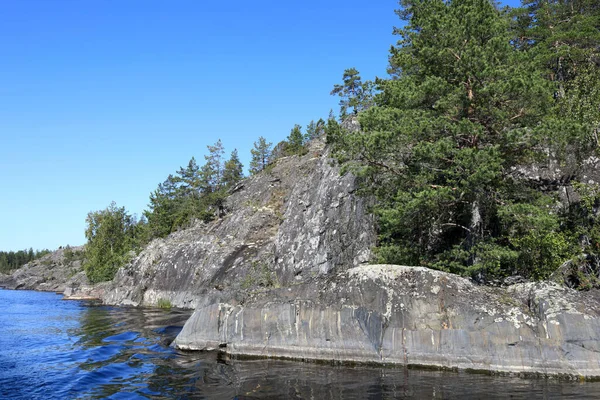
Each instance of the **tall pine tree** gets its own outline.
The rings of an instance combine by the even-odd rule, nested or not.
[[[285,150],[286,154],[291,155],[296,155],[294,154],[302,155],[305,151],[304,140],[304,136],[301,131],[302,127],[300,125],[296,124],[292,129],[287,139],[287,145]]]
[[[528,52],[515,49],[508,15],[488,0],[403,0],[398,14],[407,24],[394,32],[401,38],[390,54],[390,79],[377,81],[381,93],[376,96],[376,106],[358,113],[362,131],[334,135],[332,139],[341,159],[354,160],[345,166],[361,176],[367,191],[376,195],[379,201],[376,211],[379,217],[380,243],[377,254],[381,261],[414,265],[425,265],[465,274],[501,275],[519,272],[537,276],[545,275],[569,255],[569,247],[559,228],[558,217],[547,211],[554,199],[519,178],[517,166],[527,165],[545,154],[543,145],[555,130],[553,125],[544,123],[543,117],[553,103],[553,87],[537,72]]]
[[[224,165],[223,180],[223,184],[228,188],[232,187],[244,177],[243,172],[243,166],[239,158],[238,154],[237,149],[234,149],[231,154],[230,159],[226,161]]]
[[[250,173],[255,174],[265,169],[267,166],[269,164],[272,152],[272,142],[267,142],[264,137],[260,136],[257,142],[254,142],[254,146],[251,150]]]

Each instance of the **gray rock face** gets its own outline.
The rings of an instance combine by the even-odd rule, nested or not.
[[[588,157],[580,162],[574,154],[567,155],[565,162],[559,162],[557,158],[554,154],[549,154],[548,159],[543,163],[538,163],[530,165],[514,167],[512,172],[518,177],[528,179],[538,185],[543,190],[550,191],[557,191],[562,203],[566,206],[577,202],[581,199],[579,195],[572,185],[574,179],[586,184],[594,185],[600,183],[600,159],[595,156]]]
[[[9,275],[0,274],[0,286],[9,289],[35,290],[46,291],[63,292],[68,288],[77,287],[87,284],[88,282],[82,267],[82,254],[83,246],[71,247],[61,248],[36,260],[26,264]]]
[[[114,280],[101,294],[103,301],[112,304],[137,305],[156,305],[161,298],[178,307],[193,308],[207,301],[235,298],[240,290],[255,287],[285,286],[368,262],[375,237],[373,217],[367,213],[367,200],[355,195],[355,179],[351,176],[340,176],[338,169],[332,165],[323,141],[317,140],[311,144],[307,155],[280,158],[269,170],[244,180],[227,199],[225,217],[207,224],[199,223],[188,229],[177,232],[164,239],[154,241],[128,266],[119,270]]]
[[[478,286],[467,280],[450,274],[418,267],[375,265],[362,266],[292,287],[261,291],[231,302],[214,301],[198,308],[184,327],[174,344],[177,348],[197,350],[221,349],[227,353],[273,357],[422,365],[478,370],[594,377],[600,376],[600,297],[598,292],[578,292],[550,283],[521,283],[505,288]]]

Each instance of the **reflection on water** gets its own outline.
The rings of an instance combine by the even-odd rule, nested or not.
[[[271,360],[231,360],[213,353],[180,352],[168,347],[189,315],[190,311],[120,308],[75,301],[61,301],[59,296],[49,293],[0,290],[0,398],[30,399],[73,398],[183,398],[230,399],[374,399],[419,398],[453,399],[474,398],[600,398],[600,383],[561,382],[550,380],[530,380],[506,377],[492,377],[469,374],[385,368],[334,366]]]

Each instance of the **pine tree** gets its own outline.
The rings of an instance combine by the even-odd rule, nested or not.
[[[291,155],[299,154],[300,155],[305,152],[304,140],[304,136],[301,131],[302,127],[300,125],[296,124],[292,129],[287,139],[286,154]]]
[[[179,183],[179,190],[182,192],[181,195],[186,196],[190,196],[198,194],[200,187],[201,183],[200,174],[200,170],[198,166],[194,157],[192,157],[188,164],[186,168],[181,167],[177,173],[178,176],[175,182]]]
[[[321,118],[317,121],[316,126],[315,133],[315,137],[312,137],[311,140],[316,138],[321,137],[325,134],[325,130],[326,122]]]
[[[316,122],[312,119],[306,128],[305,141],[310,141],[322,136],[324,133],[325,125],[325,121],[321,118]]]
[[[206,161],[200,171],[201,179],[201,186],[205,194],[211,193],[217,191],[221,188],[223,181],[223,162],[224,148],[220,139],[212,146],[207,146],[208,154],[204,156]]]
[[[318,136],[317,133],[317,125],[314,120],[311,120],[309,124],[307,125],[306,129],[305,140],[308,141],[312,140]]]
[[[337,95],[341,97],[340,104],[340,113],[342,117],[346,116],[350,109],[354,115],[355,114],[373,105],[373,90],[374,86],[373,82],[369,81],[362,82],[359,72],[355,68],[345,69],[343,76],[343,84],[336,84],[331,92],[331,95]]]
[[[598,147],[598,135],[600,127],[600,46],[600,8],[596,0],[568,0],[564,1],[536,0],[525,0],[521,12],[517,14],[519,43],[531,48],[531,53],[542,72],[553,85],[556,107],[548,116],[562,121],[562,131],[570,131],[568,135],[562,134],[554,140],[562,140],[563,153],[569,152],[578,157],[579,161],[589,153],[592,147]],[[587,145],[580,148],[570,145],[574,142],[582,143],[587,140]]]
[[[391,51],[390,64],[391,80],[377,80],[381,93],[376,97],[377,105],[358,113],[362,131],[338,134],[332,125],[332,138],[339,158],[344,161],[353,160],[345,166],[358,174],[366,189],[377,196],[380,233],[379,259],[384,262],[431,266],[465,274],[499,275],[518,272],[542,276],[568,256],[569,247],[559,228],[558,217],[547,210],[553,199],[519,178],[514,167],[527,164],[544,155],[541,145],[549,138],[554,127],[543,122],[544,113],[553,105],[552,88],[535,69],[529,53],[514,48],[507,14],[499,10],[488,0],[403,0],[398,15],[408,23],[395,31],[402,38]],[[349,106],[356,86],[356,74],[348,74],[347,93]],[[520,271],[526,264],[529,271]]]
[[[239,159],[237,149],[234,149],[231,154],[230,159],[226,161],[224,165],[223,178],[223,184],[228,188],[232,187],[244,177],[243,172],[243,165]]]
[[[148,205],[149,210],[144,211],[144,215],[148,221],[149,237],[164,237],[171,233],[177,226],[176,222],[179,218],[182,200],[178,186],[178,179],[170,174],[165,181],[159,184],[157,189],[150,194],[150,202]]]
[[[254,146],[251,150],[250,173],[255,174],[265,169],[270,161],[272,150],[272,142],[267,142],[264,137],[260,136],[257,142],[254,142]]]

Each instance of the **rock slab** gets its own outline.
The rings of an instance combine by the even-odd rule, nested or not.
[[[177,348],[189,350],[220,350],[236,355],[408,365],[418,365],[497,372],[592,377],[600,377],[600,295],[596,292],[578,292],[550,283],[523,283],[504,288],[483,287],[454,275],[423,268],[387,265],[370,265],[356,267],[326,279],[319,279],[292,287],[265,291],[251,295],[242,302],[216,302],[199,307],[186,324],[174,343]]]

